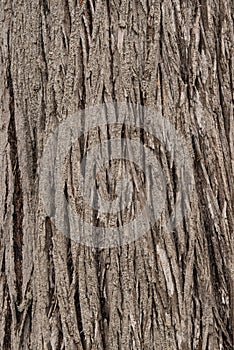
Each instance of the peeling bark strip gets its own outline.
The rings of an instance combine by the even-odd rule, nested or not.
[[[232,350],[234,329],[233,245],[234,209],[233,195],[234,183],[233,66],[233,25],[231,0],[68,0],[12,1],[0,1],[0,267],[0,349],[9,350],[223,350]],[[98,249],[79,244],[65,236],[54,227],[38,194],[38,169],[47,138],[62,122],[80,110],[80,123],[85,126],[88,121],[86,112],[89,107],[114,102],[137,104],[155,109],[179,131],[186,139],[193,162],[192,170],[195,180],[193,198],[178,189],[179,180],[186,175],[176,167],[176,151],[172,148],[167,150],[144,131],[134,133],[134,139],[152,151],[162,168],[166,185],[166,199],[161,216],[152,229],[139,240],[111,249]],[[130,137],[123,123],[122,133],[108,125],[83,135],[68,153],[69,164],[62,189],[66,194],[64,216],[69,218],[69,204],[76,194],[77,164],[94,146],[117,137]],[[137,170],[120,160],[107,165],[106,171],[100,172],[96,181],[103,196],[112,199],[116,189],[114,185],[126,171],[136,192]],[[191,208],[188,214],[171,233],[163,224],[171,214],[178,198]],[[119,226],[131,219],[139,209],[133,199],[131,213],[123,211],[116,219]],[[91,220],[105,228],[110,223],[97,209]],[[139,117],[140,111],[129,109],[133,117]],[[85,236],[84,227],[79,227],[77,235]],[[67,220],[68,230],[72,223]],[[84,219],[89,219],[84,210]],[[149,174],[145,174],[144,185]]]

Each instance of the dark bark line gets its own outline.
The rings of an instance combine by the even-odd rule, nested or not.
[[[10,145],[10,151],[11,165],[13,170],[14,178],[14,187],[13,204],[14,208],[13,219],[13,230],[14,252],[14,258],[16,278],[17,303],[20,304],[22,297],[22,255],[23,233],[22,225],[24,212],[23,203],[23,199],[21,181],[21,172],[19,166],[18,152],[17,145],[17,138],[15,122],[15,115],[14,104],[15,106],[14,94],[11,71],[11,60],[10,53],[11,55],[10,44],[10,32],[8,32],[9,36],[8,41],[9,60],[8,75],[8,80],[7,80],[9,92],[10,97],[9,102],[10,120],[8,130],[8,141]]]
[[[82,18],[78,18],[78,1],[56,1],[33,3],[26,1],[21,5],[6,3],[7,15],[14,22],[4,20],[4,32],[11,33],[11,46],[1,52],[5,80],[8,84],[9,103],[6,124],[9,135],[3,132],[3,138],[10,139],[6,160],[2,161],[4,178],[3,220],[1,224],[1,239],[5,248],[1,248],[2,262],[1,285],[1,303],[3,311],[0,317],[5,332],[0,332],[0,347],[7,349],[145,349],[231,349],[233,327],[233,271],[231,242],[233,233],[233,169],[230,165],[233,155],[232,109],[231,36],[231,1],[203,1],[198,2],[164,1],[86,1]],[[112,101],[125,101],[155,106],[188,137],[194,160],[194,172],[196,180],[196,197],[189,215],[171,236],[162,229],[162,221],[169,215],[175,204],[177,175],[173,156],[154,144],[155,150],[167,177],[167,204],[162,219],[144,239],[129,246],[109,251],[101,251],[79,246],[57,232],[49,218],[42,215],[43,209],[37,198],[37,166],[47,134],[65,117],[92,104]],[[93,135],[87,135],[80,142],[81,157],[95,142],[101,141],[98,132]],[[72,150],[70,173],[72,179],[75,172],[75,156]],[[101,139],[111,139],[113,132],[104,130]],[[67,186],[67,195],[74,196],[71,179]],[[149,136],[139,134],[139,141],[148,144]],[[13,269],[8,268],[12,260],[11,252],[15,248]],[[7,98],[1,84],[1,95],[7,105]],[[19,294],[15,305],[12,295]],[[12,52],[10,65],[8,54]]]

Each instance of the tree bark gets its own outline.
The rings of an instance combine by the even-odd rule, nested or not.
[[[89,0],[85,1],[65,0],[13,1],[5,0],[0,3],[1,40],[0,61],[0,162],[1,166],[0,183],[0,349],[60,349],[120,349],[155,350],[166,349],[233,350],[234,312],[233,217],[234,142],[232,98],[233,86],[233,29],[231,0],[114,0]],[[160,217],[152,228],[138,240],[111,248],[99,248],[81,244],[58,231],[51,218],[46,213],[39,197],[40,163],[48,136],[67,118],[78,111],[84,123],[87,109],[91,106],[120,102],[154,108],[179,131],[187,142],[193,162],[192,172],[195,180],[193,195],[189,200],[189,210],[171,233],[163,224],[176,204],[179,172],[175,167],[174,151],[168,152],[149,136],[138,130],[136,138],[147,147],[154,143],[152,149],[161,164],[166,180],[166,204]],[[79,144],[79,155],[83,154],[96,143],[112,138],[114,129],[97,129],[91,134],[85,134]],[[68,163],[66,189],[68,202],[74,194],[71,179],[72,170],[76,169],[75,150],[72,150]],[[120,126],[117,133],[124,129]]]

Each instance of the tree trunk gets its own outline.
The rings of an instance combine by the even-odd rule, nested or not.
[[[232,92],[233,86],[233,48],[232,0],[113,0],[65,0],[13,1],[5,0],[0,2],[1,35],[0,68],[0,162],[1,166],[0,183],[1,188],[0,203],[0,349],[69,349],[122,349],[157,350],[166,349],[233,350],[234,312],[233,217],[234,201],[233,193],[234,165]],[[79,179],[77,174],[81,159],[95,146],[107,141],[113,142],[113,138],[135,140],[156,157],[163,175],[160,181],[165,185],[161,196],[150,198],[154,207],[165,201],[158,218],[147,230],[139,226],[130,230],[125,241],[121,241],[121,230],[116,244],[105,237],[105,245],[87,239],[86,226],[77,228],[75,238],[72,233],[72,212],[79,212],[91,227],[99,228],[99,233],[134,222],[144,205],[144,196],[151,193],[150,170],[143,172],[123,156],[106,164],[109,174],[100,171],[95,181],[103,195],[111,202],[115,197],[116,188],[110,188],[120,175],[129,177],[132,197],[129,208],[115,214],[99,212],[100,207],[82,207],[77,190]],[[51,177],[50,192],[40,197],[41,171],[54,171],[53,163],[61,143],[61,125],[73,115],[85,131],[75,142],[69,140],[63,177],[59,178],[66,201],[62,204],[56,202],[56,178]],[[150,108],[152,112],[151,121],[163,130],[147,132],[145,123],[130,125],[117,117],[120,106],[126,107],[127,118],[141,118]],[[100,108],[104,104],[108,121],[108,107],[120,123],[99,125]],[[177,131],[183,143],[180,154],[169,142]],[[191,162],[186,174],[183,163],[179,169],[178,159],[184,151]],[[175,226],[167,226],[173,211],[177,218]],[[90,115],[93,106],[94,124],[85,129]],[[66,216],[63,224],[66,233],[58,227],[57,221]],[[55,135],[53,149],[48,146],[49,135]],[[40,166],[48,155],[52,162],[46,167]],[[168,133],[166,143],[160,140],[159,133]],[[46,196],[53,208],[48,211],[44,202]],[[91,192],[93,204],[100,194]],[[191,192],[187,179],[189,175],[193,180]],[[86,177],[91,173],[85,165]]]

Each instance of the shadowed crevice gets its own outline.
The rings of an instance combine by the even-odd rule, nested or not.
[[[79,291],[79,286],[77,282],[77,284],[76,291],[74,297],[76,310],[77,320],[78,328],[83,349],[86,350],[86,341],[83,326],[82,318],[81,307]]]
[[[15,109],[14,92],[11,71],[10,41],[10,36],[8,31],[8,41],[9,63],[7,73],[7,83],[9,94],[9,100],[10,120],[8,128],[8,140],[10,147],[10,153],[11,165],[13,173],[14,190],[13,195],[13,235],[13,239],[14,259],[16,279],[17,299],[17,303],[20,304],[22,297],[22,256],[23,234],[23,230],[22,226],[23,220],[23,196],[21,180],[21,173],[19,165],[18,149],[17,144],[17,137],[15,117]]]

